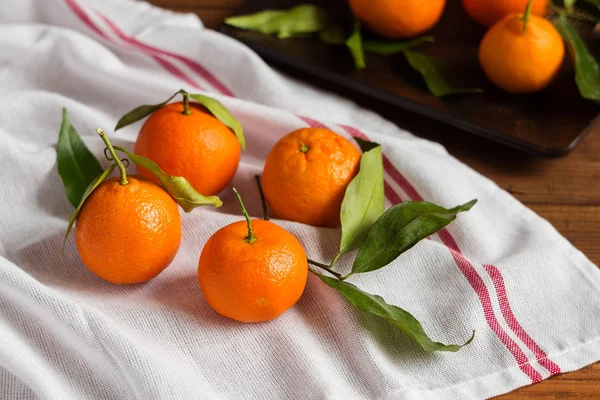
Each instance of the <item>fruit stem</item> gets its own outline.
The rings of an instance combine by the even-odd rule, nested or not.
[[[309,151],[309,147],[303,143],[301,141],[300,143],[300,151],[303,153],[307,153]]]
[[[522,18],[523,23],[522,30],[522,34],[526,34],[526,27],[531,15],[532,5],[532,1],[534,0],[529,0],[526,6],[524,14]]]
[[[334,271],[326,265],[307,258],[307,262],[310,264],[322,269],[328,272],[337,278],[341,280],[343,280],[342,275]]]
[[[268,210],[262,187],[260,175],[255,175],[255,179],[257,183],[258,188],[260,195],[263,208],[263,219],[267,221],[269,220],[269,217]]]
[[[97,127],[96,130],[104,142],[112,157],[112,161],[114,161],[119,169],[120,173],[120,185],[125,185],[129,184],[126,173],[126,168],[117,155],[115,150],[109,140],[107,135],[101,128]]]
[[[182,114],[186,115],[190,115],[191,113],[191,111],[189,105],[189,95],[187,92],[183,91],[182,90],[183,100],[183,105],[184,109],[182,113]]]
[[[256,241],[256,239],[253,233],[251,219],[243,203],[240,195],[238,191],[234,188],[233,189],[233,190],[239,205],[244,216],[247,222],[248,230],[248,234],[244,240],[248,243],[252,243]]]

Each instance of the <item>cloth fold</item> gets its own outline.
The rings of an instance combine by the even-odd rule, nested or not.
[[[600,271],[549,224],[496,185],[450,156],[441,145],[418,138],[351,102],[277,73],[243,44],[204,27],[195,15],[170,13],[145,3],[125,0],[24,0],[0,6],[0,179],[3,184],[0,212],[0,399],[90,399],[280,399],[284,398],[337,399],[391,399],[488,398],[600,360]],[[138,105],[158,103],[179,89],[211,95],[224,103],[243,125],[249,143],[234,181],[252,215],[261,216],[261,204],[253,176],[260,172],[269,149],[282,136],[302,126],[324,126],[348,138],[357,136],[381,143],[384,152],[385,190],[388,205],[407,200],[425,200],[449,207],[477,198],[480,202],[445,230],[413,248],[384,269],[350,278],[353,283],[415,314],[433,340],[460,344],[476,329],[475,341],[456,353],[426,353],[395,328],[374,317],[356,312],[341,296],[312,276],[299,303],[277,320],[259,324],[241,324],[218,316],[205,302],[195,277],[201,248],[215,230],[241,218],[230,189],[220,194],[226,205],[218,209],[202,208],[183,215],[183,242],[174,263],[149,283],[124,287],[112,285],[92,275],[80,262],[72,237],[61,255],[62,239],[72,210],[56,169],[56,146],[62,106],[67,108],[73,122],[91,151],[101,159],[103,144],[93,130],[97,125],[110,132],[113,143],[132,149],[141,121],[111,135],[119,117]],[[339,231],[284,221],[276,221],[299,238],[311,259],[331,260],[339,243]],[[342,257],[339,264],[348,270],[352,257]]]

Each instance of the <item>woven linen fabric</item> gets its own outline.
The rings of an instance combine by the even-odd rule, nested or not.
[[[451,156],[439,145],[416,137],[348,101],[277,73],[245,46],[217,32],[205,29],[196,15],[170,13],[141,2],[110,0],[4,0],[0,6],[0,311],[0,399],[451,399],[488,398],[600,360],[600,271],[549,224],[498,187]],[[401,332],[380,319],[355,311],[339,294],[311,275],[300,302],[279,318],[266,323],[242,324],[219,316],[206,304],[197,281],[197,262],[204,243],[217,229],[242,217],[229,187],[221,195],[225,205],[219,209],[201,208],[183,215],[183,241],[175,261],[155,279],[141,285],[115,286],[96,277],[81,264],[72,235],[61,255],[62,239],[72,212],[56,166],[56,146],[62,106],[67,108],[73,122],[91,151],[107,165],[95,127],[105,128],[114,143],[132,149],[141,121],[114,134],[112,128],[124,113],[141,104],[159,103],[181,88],[213,96],[225,104],[244,126],[248,144],[233,184],[240,190],[252,216],[261,217],[261,205],[253,176],[260,172],[269,149],[281,136],[304,126],[325,126],[346,137],[361,136],[383,144],[387,204],[423,199],[449,207],[477,198],[479,202],[444,231],[420,243],[383,270],[351,277],[351,282],[415,314],[434,341],[462,343],[476,330],[475,340],[457,353],[425,353]],[[329,261],[339,245],[340,231],[276,220],[299,239],[312,259]],[[347,272],[353,257],[342,257],[339,265]]]

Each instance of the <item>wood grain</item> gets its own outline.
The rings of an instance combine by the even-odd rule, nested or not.
[[[598,245],[600,242],[600,206],[557,205],[533,203],[528,203],[527,206],[544,218],[546,219],[576,247],[584,252],[588,258],[598,264],[600,260],[600,248]]]
[[[368,106],[415,134],[442,143],[450,153],[506,190],[541,216],[547,219],[553,226],[596,264],[600,266],[600,134],[587,136],[568,157],[557,159],[544,159],[533,157],[429,120],[396,110],[388,110],[371,102]],[[580,370],[553,377],[537,384],[525,387],[498,398],[503,400],[520,399],[600,399],[600,362]],[[246,0],[148,0],[153,4],[176,11],[196,13],[208,28],[218,28],[224,18],[235,13],[236,9],[244,4]]]
[[[502,400],[533,399],[537,400],[546,399],[586,399],[591,400],[600,398],[600,362],[578,371],[553,377],[537,384],[524,387],[506,395],[497,397],[496,400]]]

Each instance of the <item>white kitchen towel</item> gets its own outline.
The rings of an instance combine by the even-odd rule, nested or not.
[[[143,3],[113,0],[2,0],[0,11],[0,399],[445,399],[487,398],[561,373],[575,370],[600,359],[600,271],[549,224],[498,187],[449,155],[440,145],[420,139],[350,102],[278,74],[243,44],[203,27],[197,16],[170,13]],[[72,236],[61,255],[61,243],[72,210],[57,172],[56,146],[62,106],[66,108],[89,148],[101,159],[103,146],[93,129],[99,125],[111,134],[114,142],[132,149],[141,122],[112,134],[117,118],[138,105],[158,103],[179,89],[211,94],[225,104],[244,126],[249,145],[234,181],[255,217],[262,213],[253,175],[260,172],[267,152],[280,137],[297,128],[323,125],[345,136],[361,136],[382,143],[385,156],[385,190],[388,204],[420,198],[450,207],[477,198],[480,202],[445,230],[424,241],[382,270],[350,278],[360,287],[412,312],[435,341],[463,343],[475,328],[475,340],[457,353],[426,353],[399,331],[381,320],[355,311],[341,296],[312,275],[301,301],[281,317],[268,323],[243,324],[220,317],[205,303],[196,278],[198,255],[210,235],[225,224],[242,219],[229,189],[221,193],[225,204],[221,209],[201,208],[183,216],[183,243],[173,264],[149,283],[131,286],[114,286],[92,275],[79,260]],[[312,259],[331,260],[339,242],[339,231],[277,221],[300,239]],[[340,260],[349,269],[350,257]]]

